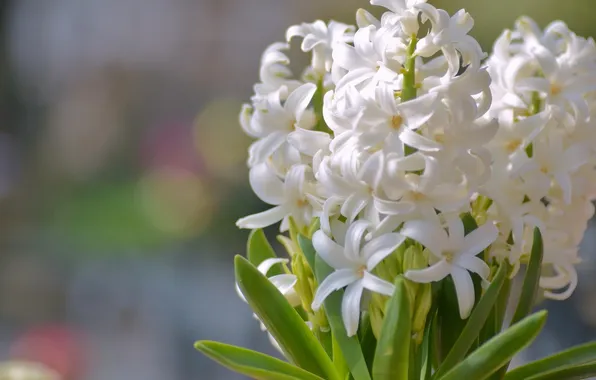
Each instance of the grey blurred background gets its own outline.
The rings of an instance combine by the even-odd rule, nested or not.
[[[240,379],[196,353],[191,344],[198,339],[213,339],[274,353],[247,307],[234,294],[232,255],[243,252],[247,232],[235,229],[235,219],[264,208],[248,188],[245,160],[248,141],[236,123],[240,104],[250,96],[252,84],[258,80],[259,55],[268,44],[282,39],[288,25],[322,18],[353,23],[356,8],[369,6],[365,0],[0,0],[0,295],[0,360],[28,358],[40,361],[59,371],[66,380],[133,380]],[[528,14],[542,24],[560,17],[580,35],[596,35],[596,16],[592,0],[446,0],[430,2],[453,12],[464,6],[476,20],[474,34],[488,51],[494,38],[520,14]],[[584,243],[580,288],[569,302],[546,304],[551,313],[546,332],[523,359],[539,356],[596,337],[596,236],[590,231]]]

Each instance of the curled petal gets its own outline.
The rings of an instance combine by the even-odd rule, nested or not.
[[[373,275],[368,272],[364,272],[362,283],[363,286],[370,291],[388,296],[392,295],[395,289],[394,285],[378,277]]]
[[[470,314],[475,302],[474,284],[473,283],[470,274],[464,269],[456,267],[453,267],[451,274],[454,284],[457,296],[460,315],[461,319],[467,319]]]
[[[448,238],[446,232],[440,226],[435,223],[422,220],[415,220],[406,222],[400,233],[405,236],[417,241],[429,250],[436,256],[440,258],[444,248],[448,242]]]
[[[317,289],[312,305],[312,309],[316,311],[320,308],[323,302],[331,293],[359,280],[359,278],[353,270],[349,269],[341,269],[332,273],[324,279]]]
[[[361,252],[362,257],[366,260],[368,271],[372,270],[384,259],[399,247],[404,241],[405,237],[397,233],[390,233],[375,238],[364,245]]]
[[[353,267],[352,263],[344,253],[344,249],[331,239],[320,229],[313,234],[312,243],[318,255],[329,265],[336,269],[349,268]]]
[[[445,278],[452,272],[453,266],[444,259],[426,268],[418,270],[409,270],[405,273],[405,277],[410,280],[415,282],[422,283],[426,283],[439,281]]]
[[[341,306],[342,312],[342,317],[347,334],[349,337],[353,336],[357,333],[360,316],[360,306],[363,290],[363,286],[362,281],[357,281],[347,287],[343,297]]]
[[[277,264],[288,263],[289,261],[288,259],[280,258],[269,258],[260,263],[257,268],[259,272],[266,276],[268,272],[273,266]]]
[[[247,216],[238,220],[236,224],[239,228],[252,229],[263,228],[269,226],[278,222],[282,220],[288,213],[287,207],[282,206],[278,206],[263,212]]]
[[[284,190],[282,181],[269,167],[265,162],[257,165],[250,169],[249,174],[249,181],[252,188],[256,195],[263,201],[272,205],[280,205],[284,200]]]
[[[498,236],[498,228],[490,222],[481,226],[469,234],[465,236],[460,253],[461,256],[474,256],[480,253],[496,240]]]

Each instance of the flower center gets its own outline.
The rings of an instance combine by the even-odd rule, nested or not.
[[[288,123],[288,127],[289,131],[294,131],[296,128],[295,123],[296,125],[296,120],[293,120],[293,119]]]
[[[364,277],[364,274],[367,269],[365,265],[363,265],[359,267],[356,272],[357,276],[361,278]]]
[[[551,95],[555,96],[561,93],[563,89],[562,86],[556,83],[551,83],[550,87],[550,91]]]
[[[450,264],[452,264],[454,259],[454,253],[450,251],[447,251],[443,253],[443,255],[446,261]]]
[[[296,201],[296,203],[297,207],[302,208],[308,206],[308,204],[309,204],[307,200],[303,198],[301,198]]]
[[[445,134],[441,132],[438,132],[433,135],[434,140],[439,143],[444,143],[445,141]]]
[[[521,145],[522,144],[522,140],[520,139],[513,139],[511,140],[505,144],[505,149],[508,153],[512,153],[518,149]]]
[[[391,119],[391,128],[395,130],[399,130],[403,122],[403,118],[399,115],[394,115]]]
[[[545,174],[547,174],[549,171],[548,167],[544,166],[543,165],[540,169],[541,172]]]
[[[408,191],[407,194],[407,198],[409,198],[409,200],[416,201],[421,201],[426,199],[425,193],[424,195],[423,193],[416,191]]]

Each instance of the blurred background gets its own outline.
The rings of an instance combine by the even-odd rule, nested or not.
[[[213,339],[274,353],[246,305],[237,298],[234,289],[232,255],[243,252],[248,232],[235,228],[235,219],[265,208],[249,191],[245,161],[249,139],[242,134],[236,118],[242,102],[248,99],[257,80],[260,54],[268,44],[283,39],[287,26],[320,18],[353,23],[356,8],[370,6],[363,0],[0,0],[0,360],[23,359],[39,361],[59,372],[64,380],[133,380],[240,379],[195,352],[191,344],[198,339]],[[446,0],[430,2],[452,13],[464,6],[477,21],[473,33],[488,51],[494,38],[520,14],[532,16],[542,25],[559,17],[580,35],[596,35],[596,13],[589,11],[593,0]],[[596,233],[591,229],[584,242],[580,287],[571,300],[563,303],[548,303],[551,313],[547,330],[525,357],[536,357],[596,337]]]

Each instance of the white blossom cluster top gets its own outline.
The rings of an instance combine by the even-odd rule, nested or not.
[[[577,246],[594,211],[591,203],[596,191],[596,135],[592,121],[596,108],[596,48],[593,40],[576,36],[560,21],[542,31],[528,18],[519,19],[513,31],[505,31],[496,42],[493,55],[488,58],[470,32],[474,21],[464,9],[452,15],[421,0],[371,0],[371,4],[387,8],[380,20],[361,8],[356,15],[357,27],[335,22],[294,25],[286,31],[288,43],[274,43],[263,53],[259,82],[250,103],[244,106],[240,118],[243,130],[256,140],[249,149],[250,184],[257,196],[273,208],[238,220],[240,228],[260,228],[281,222],[281,231],[287,230],[291,220],[304,229],[319,218],[320,228],[311,238],[318,255],[336,270],[317,287],[312,308],[316,311],[331,292],[345,288],[341,313],[349,336],[357,332],[363,291],[391,295],[394,285],[375,274],[375,267],[408,240],[423,245],[426,268],[408,270],[404,275],[413,282],[429,283],[451,276],[457,293],[461,318],[469,316],[475,297],[471,272],[489,281],[491,260],[507,260],[516,267],[528,260],[534,226],[544,234],[544,269],[540,284],[548,298],[566,299],[576,287]],[[301,49],[313,56],[310,64],[299,77],[292,73],[286,52],[293,39],[301,39]],[[465,235],[461,214],[472,214],[480,227]],[[283,294],[291,293],[292,278],[285,278]]]

